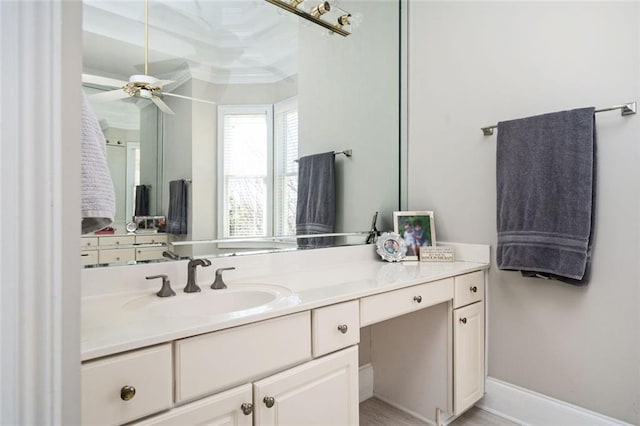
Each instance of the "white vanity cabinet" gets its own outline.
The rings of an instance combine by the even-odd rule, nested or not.
[[[484,396],[485,370],[484,358],[485,354],[484,287],[484,275],[482,271],[459,276],[454,278],[455,287],[453,319],[453,369],[454,385],[453,406],[455,415],[461,414]]]
[[[359,349],[360,327],[371,325],[368,349],[374,375],[374,393],[380,398],[432,422],[445,413],[459,415],[479,400],[484,394],[485,364],[484,271],[466,269],[462,274],[439,275],[437,279],[380,292],[356,293],[331,299],[332,303],[316,302],[307,309],[205,333],[177,339],[163,344],[84,362],[82,369],[83,392],[82,415],[83,424],[121,424],[134,421],[141,425],[185,425],[208,424],[246,426],[279,425],[359,425]],[[135,397],[131,397],[130,387],[136,387]]]

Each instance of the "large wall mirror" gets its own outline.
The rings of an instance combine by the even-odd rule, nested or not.
[[[146,216],[167,216],[172,201],[171,186],[178,181],[185,189],[188,202],[185,232],[167,234],[168,247],[153,245],[156,253],[135,261],[158,258],[165,248],[181,257],[236,253],[242,250],[295,249],[296,219],[299,157],[335,151],[335,233],[351,235],[325,240],[325,244],[364,243],[375,212],[379,212],[378,229],[390,229],[392,212],[399,209],[400,163],[400,1],[372,0],[362,1],[342,0],[338,6],[352,14],[352,34],[344,38],[262,0],[149,0],[146,21],[144,1],[83,1],[83,85],[107,138],[108,159],[117,198],[116,235],[125,234],[135,238],[121,241],[125,244],[149,243],[148,233],[155,229],[139,229],[133,235],[124,230],[135,214],[139,186],[145,186]],[[161,100],[174,114],[163,112],[150,99],[127,97],[104,102],[90,96],[118,88],[116,81],[128,81],[131,75],[144,74],[145,22],[148,29],[148,75],[173,82],[164,85]],[[133,259],[106,257],[84,263],[98,266]],[[93,249],[105,250],[105,241],[88,244]]]

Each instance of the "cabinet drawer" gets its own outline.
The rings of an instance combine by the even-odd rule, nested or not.
[[[133,245],[135,242],[135,236],[129,235],[118,235],[114,236],[99,236],[99,246],[112,246]]]
[[[127,248],[125,249],[105,249],[100,250],[98,255],[100,264],[109,263],[135,261],[135,248]]]
[[[314,358],[337,350],[358,343],[360,334],[359,319],[359,301],[353,301],[316,309],[312,310],[312,350]]]
[[[121,424],[170,407],[172,403],[172,370],[171,347],[170,343],[159,346],[140,350],[95,361],[88,362],[82,365],[81,376],[82,391],[81,395],[81,419],[83,425],[108,425]],[[126,385],[135,388],[135,393],[131,399],[124,401],[123,389]]]
[[[80,243],[81,248],[90,248],[97,247],[98,245],[98,237],[82,237],[81,240],[81,245]]]
[[[239,384],[246,383],[311,359],[311,338],[310,311],[296,314],[180,340],[175,342],[175,398],[177,403],[226,389]]]
[[[454,308],[456,308],[470,304],[484,299],[484,275],[483,270],[471,273],[454,277],[455,286],[454,295]]]
[[[135,244],[147,244],[164,243],[168,243],[168,238],[166,234],[154,234],[150,235],[135,235]]]
[[[252,384],[246,384],[233,389],[205,398],[156,416],[146,419],[141,422],[134,422],[133,425],[140,426],[174,426],[197,425],[215,425],[252,426],[253,417],[251,412],[245,415],[242,409],[243,404],[252,404]]]
[[[145,247],[143,248],[135,248],[135,257],[137,261],[141,261],[159,259],[163,258],[162,254],[167,247]]]
[[[84,250],[82,251],[81,252],[81,263],[83,266],[87,265],[91,265],[98,264],[98,251],[96,250]]]
[[[446,279],[396,290],[376,295],[365,297],[360,300],[360,326],[362,327],[394,317],[415,311],[444,302],[453,298],[454,293],[453,286],[453,278]]]

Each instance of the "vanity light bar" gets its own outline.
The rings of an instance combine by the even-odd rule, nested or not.
[[[290,3],[282,0],[265,0],[268,2],[281,8],[297,15],[298,16],[315,23],[331,31],[346,37],[352,33],[346,30],[343,23],[348,23],[346,16],[350,16],[348,12],[342,11],[340,18],[336,23],[331,23],[321,19],[321,16],[333,9],[330,5],[327,7],[328,2],[320,2],[319,5],[314,8],[314,15],[296,7],[303,1],[292,0]]]

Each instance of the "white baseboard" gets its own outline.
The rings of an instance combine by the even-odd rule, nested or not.
[[[494,378],[488,377],[486,381],[486,396],[475,405],[484,410],[523,425],[541,426],[546,425],[580,426],[593,425],[624,425],[631,426],[630,424],[568,403]]]
[[[373,383],[374,379],[373,372],[373,367],[371,363],[369,363],[364,365],[359,368],[359,402],[362,402],[372,397],[373,397]]]

